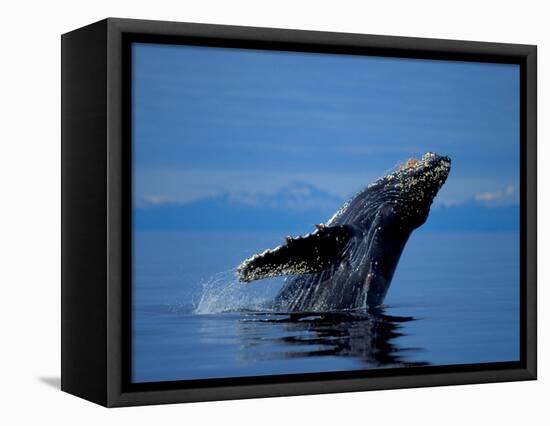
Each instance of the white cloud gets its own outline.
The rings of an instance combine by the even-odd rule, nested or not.
[[[140,197],[136,200],[138,207],[149,207],[172,203],[175,201],[171,198],[166,196],[160,195],[151,195],[147,194]]]
[[[508,185],[502,190],[482,192],[475,194],[474,198],[476,201],[493,204],[497,203],[501,204],[512,201],[517,197],[517,191],[513,185]]]

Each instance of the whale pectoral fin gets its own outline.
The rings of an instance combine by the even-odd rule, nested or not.
[[[264,278],[285,275],[292,275],[319,272],[325,270],[340,259],[342,252],[353,234],[353,228],[347,225],[339,226],[317,226],[316,230],[309,234],[295,238],[287,237],[285,244],[252,256],[241,263],[237,270],[237,275],[240,281],[249,282]]]

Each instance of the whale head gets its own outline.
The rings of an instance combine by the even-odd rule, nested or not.
[[[426,220],[435,197],[445,182],[450,172],[451,162],[450,158],[446,156],[441,156],[432,152],[428,152],[419,159],[412,158],[403,163],[394,171],[379,179],[369,186],[369,201],[381,204],[388,203],[397,209],[401,221],[412,229],[419,228]]]

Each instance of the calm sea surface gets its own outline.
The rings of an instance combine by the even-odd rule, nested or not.
[[[141,382],[335,371],[425,365],[441,365],[519,360],[519,238],[517,233],[433,233],[419,231],[413,234],[403,253],[383,308],[379,313],[367,316],[333,315],[298,317],[269,312],[269,302],[283,283],[282,279],[263,280],[248,284],[237,283],[233,269],[248,255],[282,243],[282,234],[257,232],[135,232],[134,248],[133,327],[133,382]]]

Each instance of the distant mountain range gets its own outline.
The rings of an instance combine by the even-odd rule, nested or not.
[[[134,209],[134,225],[137,230],[253,230],[278,231],[290,234],[311,231],[314,223],[321,223],[329,219],[345,200],[324,191],[310,184],[297,182],[274,193],[225,193],[184,203],[166,201],[149,203],[141,202]],[[519,226],[519,210],[517,206],[502,206],[490,207],[479,201],[473,200],[454,206],[433,205],[429,219],[421,229],[435,231],[504,231],[517,230]]]

